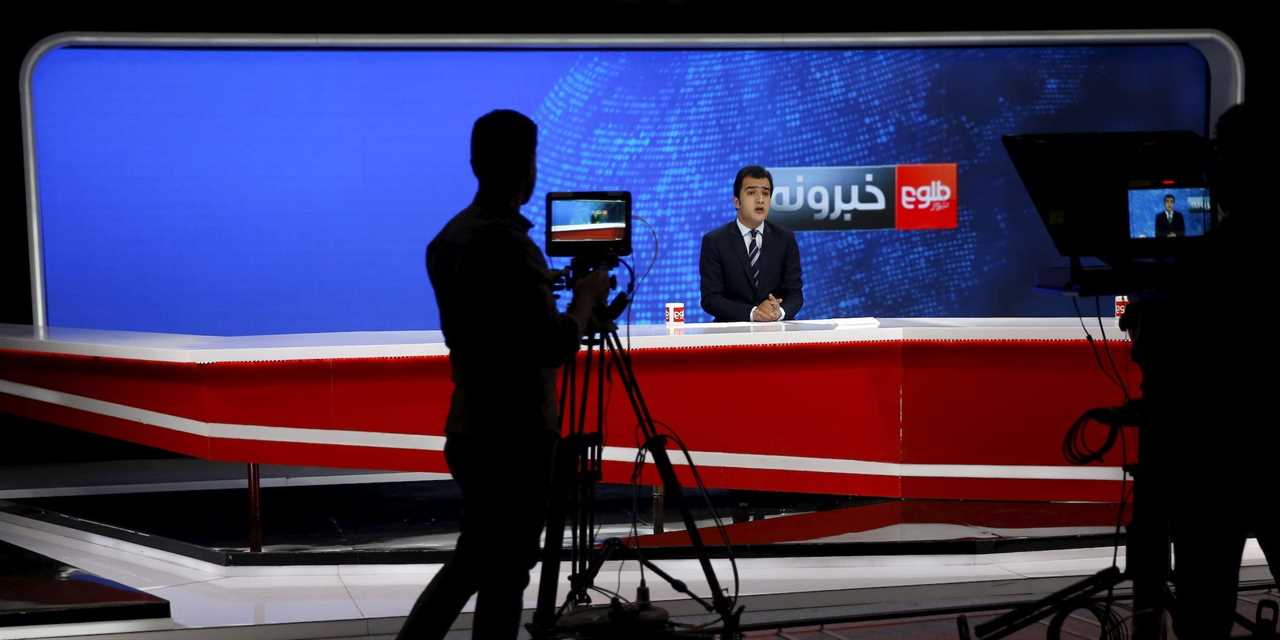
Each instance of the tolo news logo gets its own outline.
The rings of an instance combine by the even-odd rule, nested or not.
[[[897,170],[898,198],[896,205],[895,228],[907,230],[928,229],[955,229],[958,223],[957,188],[957,165],[951,164],[898,165]]]
[[[851,167],[769,167],[774,183],[771,218],[792,230],[902,229],[907,230],[936,229],[955,229],[958,221],[957,165],[953,163]]]

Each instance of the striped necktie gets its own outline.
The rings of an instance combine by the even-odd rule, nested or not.
[[[759,244],[757,240],[759,233],[757,229],[750,230],[751,240],[748,249],[748,255],[753,282],[753,285],[758,288],[759,284],[759,269],[758,265],[759,255]]]

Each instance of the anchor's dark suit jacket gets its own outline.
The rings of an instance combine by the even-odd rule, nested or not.
[[[770,294],[783,300],[784,320],[795,320],[803,305],[802,276],[799,249],[793,232],[766,220],[758,265],[759,269],[759,287],[753,284],[745,245],[736,219],[705,234],[702,240],[700,259],[701,291],[701,307],[718,322],[750,322],[750,309],[768,298]]]

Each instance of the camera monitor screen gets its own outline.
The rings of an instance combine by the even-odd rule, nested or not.
[[[1135,239],[1173,238],[1203,236],[1210,228],[1212,208],[1208,189],[1201,187],[1188,188],[1154,187],[1143,185],[1131,185],[1128,194],[1128,203],[1130,238]]]
[[[553,256],[630,255],[631,196],[629,192],[553,192],[547,194],[547,254]]]
[[[1213,222],[1205,174],[1206,140],[1192,131],[1043,134],[1004,136],[1003,142],[1046,230],[1062,256],[1099,258],[1111,265],[1139,260],[1171,258],[1194,248],[1210,229]]]

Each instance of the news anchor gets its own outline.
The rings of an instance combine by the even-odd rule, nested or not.
[[[1175,197],[1171,194],[1164,196],[1164,209],[1155,215],[1155,234],[1157,238],[1174,237],[1181,237],[1185,235],[1185,223],[1183,214],[1174,209]]]
[[[795,319],[803,306],[802,273],[799,249],[793,232],[768,221],[773,185],[771,174],[763,166],[751,165],[738,170],[733,187],[733,202],[737,213],[734,220],[703,235],[700,256],[701,307],[718,322],[770,322]]]

